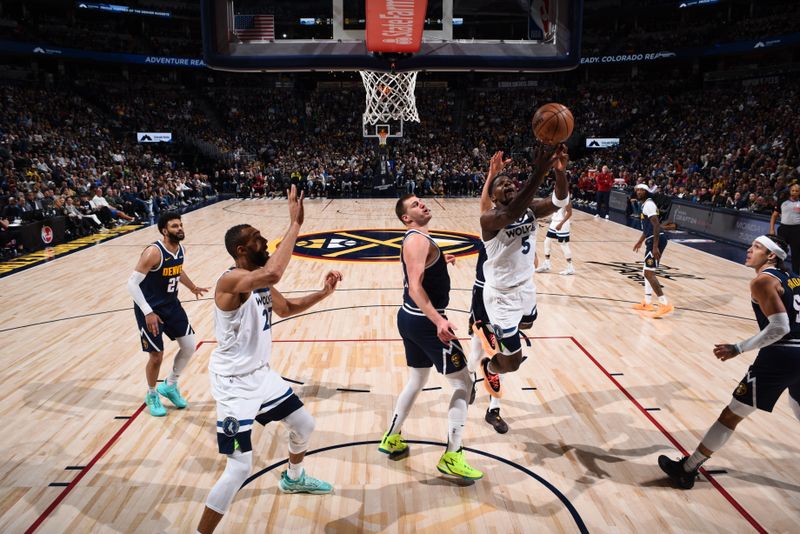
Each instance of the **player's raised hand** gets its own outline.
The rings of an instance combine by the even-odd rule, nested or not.
[[[739,353],[739,352],[735,345],[729,344],[715,344],[714,351],[713,349],[714,354],[719,360],[724,361],[736,357]]]
[[[560,144],[557,149],[555,155],[555,160],[553,164],[553,169],[559,172],[565,172],[569,161],[568,149],[565,144]]]
[[[304,221],[304,209],[303,205],[304,193],[302,190],[298,198],[297,191],[297,187],[293,184],[287,194],[289,203],[290,221],[293,222],[297,222],[298,225],[302,225]]]
[[[493,178],[502,172],[502,170],[513,160],[509,159],[503,159],[503,151],[497,151],[490,160],[489,174],[487,179]]]
[[[332,270],[328,272],[325,276],[324,282],[324,286],[323,290],[328,294],[333,293],[336,289],[339,282],[343,280],[342,272]]]
[[[545,175],[553,166],[556,160],[557,147],[548,145],[537,145],[533,152],[533,160],[535,168],[535,172],[541,176]]]

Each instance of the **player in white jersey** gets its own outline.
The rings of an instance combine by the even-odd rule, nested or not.
[[[536,313],[536,289],[533,281],[534,263],[532,256],[536,238],[536,218],[549,215],[569,202],[568,185],[565,172],[568,159],[566,145],[555,148],[537,148],[534,154],[535,166],[525,184],[518,192],[511,178],[503,173],[495,177],[489,189],[494,207],[483,212],[480,219],[482,236],[487,255],[484,267],[485,284],[483,297],[487,315],[491,323],[492,339],[487,340],[493,355],[482,360],[481,368],[485,377],[484,384],[491,395],[500,398],[502,394],[499,375],[517,370],[523,360],[519,330],[530,328]],[[534,195],[552,167],[556,172],[555,188],[551,198],[533,200]]]
[[[571,275],[575,274],[569,242],[570,238],[570,223],[572,215],[572,207],[571,202],[559,209],[553,214],[544,242],[544,254],[545,258],[541,266],[535,270],[538,273],[549,272],[551,268],[550,260],[551,252],[551,244],[553,239],[557,240],[561,247],[567,262],[567,268],[559,273],[562,275]]]
[[[292,185],[289,195],[290,227],[272,257],[267,253],[267,241],[256,228],[246,224],[230,227],[225,236],[225,247],[237,263],[217,280],[215,292],[215,328],[218,345],[210,358],[209,369],[212,395],[217,403],[217,440],[220,453],[227,455],[225,471],[210,492],[197,530],[204,534],[213,532],[252,469],[251,429],[255,421],[263,425],[273,421],[283,421],[289,432],[289,450],[288,469],[281,474],[279,488],[286,493],[304,493],[323,494],[332,492],[331,485],[305,474],[302,463],[314,425],[314,420],[290,386],[270,365],[272,310],[283,318],[302,312],[334,292],[342,276],[338,271],[327,272],[323,289],[300,298],[287,299],[273,286],[281,279],[291,256],[304,216],[302,201],[304,196],[297,197],[296,188]]]

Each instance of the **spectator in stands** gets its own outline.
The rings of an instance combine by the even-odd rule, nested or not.
[[[95,195],[90,201],[93,208],[100,212],[105,212],[107,211],[111,218],[117,219],[118,218],[128,221],[132,221],[135,219],[115,207],[108,202],[103,195],[103,189],[99,187],[95,189]]]
[[[596,194],[597,210],[596,217],[609,218],[609,212],[610,192],[614,182],[613,174],[610,172],[608,167],[604,165],[596,177]]]

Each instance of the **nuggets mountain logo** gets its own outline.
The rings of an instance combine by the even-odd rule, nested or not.
[[[406,231],[402,229],[348,229],[308,234],[299,236],[296,242],[293,254],[300,257],[322,260],[365,262],[398,262],[402,243]],[[481,241],[477,235],[447,231],[431,230],[430,235],[439,246],[444,253],[459,256],[467,256],[478,253]],[[271,242],[270,250],[278,244]]]

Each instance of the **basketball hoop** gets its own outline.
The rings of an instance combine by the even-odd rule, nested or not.
[[[393,120],[410,121],[420,122],[414,94],[418,72],[401,72],[397,73],[389,72],[360,71],[366,92],[366,109],[362,117],[363,124],[374,124]]]
[[[389,135],[388,131],[382,130],[377,133],[379,140],[379,146],[385,146]]]

